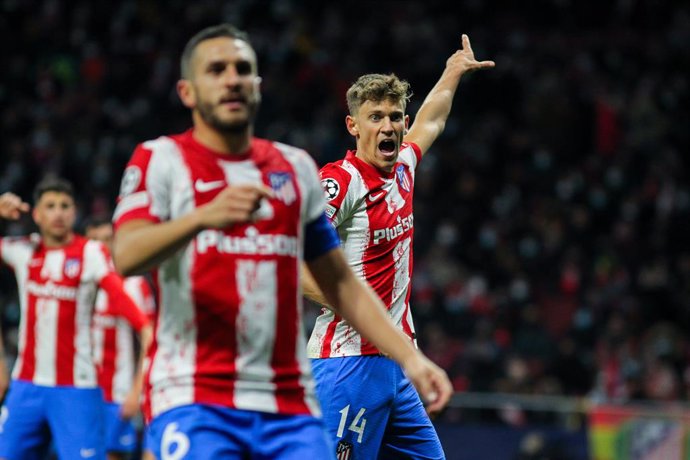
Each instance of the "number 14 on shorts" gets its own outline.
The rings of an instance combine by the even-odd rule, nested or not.
[[[357,442],[361,444],[366,424],[366,419],[362,418],[367,408],[361,408],[356,415],[350,424],[347,429],[358,434],[357,438]],[[338,438],[342,438],[344,434],[345,428],[350,410],[350,405],[347,405],[338,412],[341,414],[340,421],[336,435]]]

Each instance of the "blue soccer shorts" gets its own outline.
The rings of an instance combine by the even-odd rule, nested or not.
[[[4,405],[0,410],[0,457],[9,460],[38,460],[42,458],[50,444],[52,434],[53,445],[59,458],[70,459],[105,460],[104,438],[104,404],[100,388],[86,389],[71,387],[49,387],[36,385],[29,382],[15,380],[11,382]]]
[[[444,453],[437,434],[416,390],[397,363],[387,358],[376,355],[318,359],[312,359],[312,366],[317,385],[317,393],[322,406],[324,421],[335,445],[338,458],[368,459],[445,459]]]
[[[278,459],[285,460],[334,459],[334,451],[326,434],[321,420],[308,415],[285,415],[233,409],[218,406],[194,404],[182,406],[169,410],[154,418],[147,428],[146,448],[159,460],[193,460],[210,459],[239,460],[250,458],[254,460],[267,460]]]
[[[106,444],[106,451],[116,453],[130,453],[136,450],[138,442],[137,438],[137,434],[132,420],[123,419],[120,414],[121,410],[121,405],[116,403],[105,403],[105,422]]]

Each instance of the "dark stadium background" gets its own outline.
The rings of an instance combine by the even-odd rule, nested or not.
[[[496,69],[463,78],[447,127],[418,170],[415,205],[415,266],[413,305],[421,348],[448,371],[458,392],[581,397],[592,401],[687,400],[690,395],[690,189],[688,174],[690,85],[690,8],[687,2],[640,0],[597,1],[537,0],[524,2],[467,0],[310,2],[288,1],[118,1],[114,2],[5,0],[0,5],[0,192],[11,190],[29,200],[34,184],[48,173],[64,176],[76,184],[81,216],[111,214],[124,164],[138,142],[190,127],[189,115],[177,99],[178,58],[185,41],[202,27],[227,20],[247,30],[258,53],[264,96],[255,134],[306,148],[320,165],[340,158],[354,144],[344,128],[345,90],[361,73],[394,72],[411,82],[415,97],[408,111],[412,117],[465,32],[470,36],[477,59],[495,59]],[[586,458],[585,418],[578,423],[559,414],[502,405],[478,410],[452,406],[437,422],[450,458],[490,458],[489,449],[514,458],[538,458],[539,441],[554,459]],[[18,309],[13,275],[5,268],[0,274],[0,308],[7,351],[15,350]],[[0,225],[5,236],[32,230],[29,218]],[[488,449],[467,453],[471,441]],[[535,442],[533,426],[547,427]],[[558,433],[575,434],[575,441],[561,440]],[[308,322],[317,310],[310,305]]]

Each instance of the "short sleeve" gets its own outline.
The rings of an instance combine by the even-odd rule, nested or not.
[[[344,221],[349,215],[347,194],[352,177],[350,173],[337,164],[331,163],[324,166],[319,173],[322,190],[326,200],[326,215],[335,227]]]
[[[10,267],[14,268],[20,265],[27,264],[33,252],[34,246],[28,237],[0,237],[0,260]]]
[[[399,156],[399,160],[409,165],[411,170],[415,170],[420,161],[421,161],[422,155],[421,149],[416,144],[412,143],[403,143],[401,147]]]
[[[97,241],[89,240],[84,247],[84,254],[82,278],[86,281],[91,281],[100,284],[103,279],[110,273],[115,272],[109,251],[105,245]]]
[[[118,202],[113,219],[116,228],[128,221],[136,219],[142,219],[157,223],[169,219],[170,190],[169,183],[171,179],[170,166],[170,161],[166,161],[166,152],[177,147],[171,138],[162,138],[140,144],[135,150],[123,174],[120,187]]]

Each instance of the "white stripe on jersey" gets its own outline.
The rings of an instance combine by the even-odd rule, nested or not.
[[[189,307],[193,304],[191,282],[191,268],[194,262],[194,247],[191,243],[185,250],[177,253],[162,263],[158,270],[158,282],[160,286],[160,300],[158,325],[156,333],[157,351],[151,364],[150,382],[152,386],[151,397],[152,412],[157,414],[173,406],[191,403],[194,399],[194,376],[196,365],[196,353],[197,333],[194,309]],[[146,175],[149,192],[156,194],[151,204],[160,217],[174,219],[192,211],[194,207],[191,176],[176,143],[170,138],[162,137],[143,144],[153,152]],[[157,189],[158,183],[149,179],[150,175],[175,179],[175,191]],[[175,380],[170,380],[169,375],[175,375]]]
[[[277,404],[274,397],[275,385],[271,380],[274,374],[270,364],[274,346],[277,315],[277,308],[270,308],[277,303],[277,273],[275,261],[238,260],[236,268],[236,283],[240,302],[239,311],[236,319],[238,356],[235,361],[237,372],[237,380],[235,384],[234,403],[238,409],[250,409],[261,407],[270,412],[277,412]],[[257,384],[261,384],[261,390],[257,391]]]
[[[39,385],[52,386],[56,384],[56,367],[57,335],[59,301],[55,299],[40,298],[36,300],[35,347],[35,360],[34,383]]]

